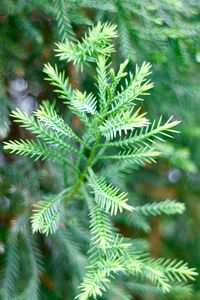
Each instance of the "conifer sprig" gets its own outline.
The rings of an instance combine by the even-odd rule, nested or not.
[[[148,203],[142,206],[135,207],[135,211],[136,213],[140,213],[146,216],[154,216],[162,214],[170,215],[177,214],[182,214],[185,209],[185,207],[183,203],[177,202],[173,200],[166,200],[164,201],[150,203]]]
[[[53,196],[49,196],[39,203],[34,205],[33,214],[31,218],[32,224],[32,229],[33,233],[38,232],[40,232],[47,235],[50,233],[50,234],[54,233],[57,229],[59,225],[60,219],[60,203],[61,199],[58,197]]]
[[[33,116],[29,116],[18,110],[12,113],[17,122],[22,122],[22,126],[35,133],[37,139],[33,141],[28,140],[12,141],[5,143],[4,148],[20,155],[28,155],[35,158],[58,160],[62,163],[70,178],[66,183],[66,189],[54,196],[49,196],[38,202],[34,207],[31,219],[33,232],[39,232],[47,235],[52,233],[56,234],[60,224],[62,214],[66,213],[64,201],[70,201],[72,206],[78,201],[86,201],[90,212],[90,248],[88,254],[88,265],[86,274],[80,287],[79,300],[87,300],[91,297],[103,296],[116,275],[120,273],[122,277],[130,275],[152,283],[166,293],[172,289],[175,282],[181,283],[194,278],[196,272],[188,267],[186,263],[160,259],[153,259],[147,254],[140,251],[136,251],[131,242],[119,234],[112,223],[111,216],[121,213],[131,214],[131,217],[136,219],[143,215],[155,216],[163,213],[167,214],[182,213],[185,205],[170,200],[137,206],[135,210],[129,203],[127,193],[120,191],[127,189],[108,182],[108,178],[99,174],[106,173],[105,169],[113,159],[117,165],[117,171],[120,167],[131,169],[132,166],[139,166],[153,162],[160,154],[156,147],[158,142],[163,142],[176,130],[172,129],[180,122],[170,120],[161,125],[162,119],[152,124],[146,117],[146,113],[135,107],[138,100],[143,100],[143,96],[147,94],[153,85],[148,78],[150,74],[150,64],[144,62],[141,67],[136,67],[135,75],[130,73],[124,84],[119,87],[121,80],[127,76],[125,69],[128,61],[121,64],[117,72],[110,68],[110,56],[114,50],[112,39],[117,36],[116,27],[107,23],[103,24],[99,23],[92,27],[80,42],[67,41],[57,44],[57,56],[62,60],[72,61],[75,65],[82,68],[90,62],[96,63],[97,71],[96,81],[97,93],[77,91],[72,88],[64,72],[59,72],[57,66],[53,67],[49,64],[44,67],[44,71],[47,76],[47,80],[56,88],[55,92],[65,101],[72,113],[76,113],[86,125],[83,129],[82,135],[77,135],[74,131],[57,113],[54,106],[46,102],[40,106]],[[36,279],[33,286],[30,281],[30,290],[38,291]],[[117,182],[114,172],[108,176],[112,182]],[[144,225],[149,229],[148,225],[141,219]]]
[[[60,97],[66,101],[68,101],[72,100],[73,94],[72,88],[69,82],[69,79],[65,77],[65,71],[59,72],[56,64],[54,67],[49,63],[44,65],[43,72],[49,76],[45,78],[46,80],[50,82],[51,85],[55,87],[54,92],[58,93]]]
[[[95,200],[100,206],[103,209],[108,213],[108,212],[112,215],[113,215],[117,214],[118,210],[120,213],[124,209],[131,211],[133,211],[133,207],[127,204],[128,198],[127,199],[127,194],[124,192],[120,192],[118,188],[113,186],[112,184],[108,184],[105,179],[106,178],[99,178],[94,175],[90,177],[89,182],[90,185],[93,189],[95,197]]]
[[[102,53],[107,56],[114,51],[113,45],[109,42],[117,36],[116,26],[108,23],[101,24],[100,21],[97,25],[92,27],[84,37],[81,42],[74,43],[68,40],[64,43],[57,43],[56,55],[58,56],[60,60],[73,61],[73,63],[82,69],[84,64],[87,62],[92,62],[96,60],[98,55],[101,55]]]

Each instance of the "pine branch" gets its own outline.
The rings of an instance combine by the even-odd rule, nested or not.
[[[161,126],[162,121],[162,117],[161,116],[156,126],[156,122],[154,119],[153,123],[141,128],[141,129],[137,130],[133,133],[127,138],[124,138],[124,137],[117,141],[109,142],[102,144],[101,143],[101,148],[104,144],[105,147],[119,147],[126,148],[137,145],[137,144],[142,145],[148,146],[150,144],[156,144],[158,140],[158,142],[165,142],[164,137],[173,138],[171,134],[172,133],[174,133],[179,132],[173,129],[172,128],[176,126],[181,122],[177,121],[171,121],[173,117],[170,117],[167,122],[166,122],[162,125]]]
[[[129,82],[126,78],[125,85],[125,87],[121,85],[121,91],[119,91],[117,95],[114,98],[112,103],[112,107],[108,114],[108,115],[112,115],[115,116],[125,110],[127,110],[133,107],[135,99],[136,100],[142,100],[141,96],[146,95],[148,95],[147,91],[153,87],[153,84],[148,80],[145,78],[150,74],[151,74],[150,70],[151,66],[149,63],[144,62],[140,68],[136,66],[135,76],[134,77],[132,73],[129,73]]]
[[[120,82],[122,78],[126,77],[127,76],[127,72],[125,70],[129,62],[130,61],[126,59],[122,64],[121,63],[118,71],[116,75],[114,71],[111,67],[110,73],[112,82],[111,89],[111,97],[113,97]]]
[[[119,259],[113,258],[105,261],[103,260],[100,262],[95,266],[92,267],[95,269],[91,270],[89,269],[83,282],[80,286],[81,293],[80,291],[80,293],[76,298],[80,300],[86,300],[90,297],[94,297],[95,298],[98,296],[102,296],[105,291],[108,287],[112,274],[113,273],[124,272],[124,268],[121,264]]]
[[[28,284],[22,294],[18,296],[15,300],[24,300],[28,299],[39,300],[39,291],[40,279],[39,277],[42,270],[41,254],[39,250],[35,241],[31,235],[31,233],[27,225],[26,231],[25,229],[22,234],[23,236],[24,245],[28,254],[29,260],[29,272],[31,272],[31,274]]]
[[[32,225],[32,229],[33,233],[38,232],[48,235],[50,232],[50,234],[54,233],[57,229],[60,223],[60,206],[61,198],[57,196],[49,196],[40,202],[34,205],[33,214],[31,218]]]
[[[43,143],[38,140],[33,141],[27,140],[14,141],[16,140],[8,142],[4,142],[4,148],[5,150],[9,150],[11,153],[15,153],[19,155],[27,155],[36,160],[40,159],[45,160],[43,159],[48,159],[54,161],[59,161],[63,163],[65,163],[70,166],[74,169],[74,166],[70,163],[68,159],[62,155],[63,154],[56,151],[55,150],[55,149],[48,147]]]
[[[56,15],[58,30],[59,28],[59,34],[62,42],[63,42],[68,39],[73,40],[75,40],[75,35],[70,21],[68,17],[67,11],[67,7],[65,7],[65,4],[63,0],[54,0],[55,4]]]
[[[188,264],[182,261],[179,261],[175,260],[171,261],[170,259],[166,260],[162,258],[161,258],[157,260],[158,264],[163,268],[163,272],[165,272],[166,277],[168,277],[170,281],[185,282],[186,282],[189,280],[194,280],[194,277],[198,275],[194,268],[188,268]]]
[[[45,78],[46,80],[50,82],[51,85],[55,87],[54,92],[58,93],[60,98],[65,100],[67,103],[73,99],[73,91],[71,86],[69,82],[69,79],[65,77],[65,71],[59,72],[56,64],[53,68],[50,63],[44,65],[43,72],[49,76]]]
[[[93,175],[89,177],[89,183],[91,187],[92,187],[95,194],[95,201],[100,205],[101,209],[105,210],[105,212],[112,214],[110,215],[114,215],[119,211],[120,213],[124,209],[126,209],[130,211],[133,211],[133,207],[127,204],[128,199],[127,198],[127,194],[123,192],[120,192],[120,190],[112,185],[107,183],[105,179],[106,178],[98,178],[97,176]]]
[[[87,95],[86,92],[83,93],[78,90],[75,90],[73,99],[70,103],[71,107],[72,105],[72,110],[81,114],[85,112],[93,115],[96,111],[96,100],[93,94],[91,93]]]
[[[142,261],[140,266],[141,270],[140,276],[145,279],[150,280],[151,283],[156,286],[160,287],[164,293],[169,292],[170,290],[170,285],[169,280],[165,275],[165,274],[160,266],[157,265],[157,262],[148,258]]]
[[[150,73],[150,64],[144,62],[141,67],[136,67],[135,77],[131,72],[124,85],[119,87],[121,80],[127,75],[125,71],[127,60],[122,64],[116,74],[110,67],[109,59],[114,48],[111,42],[113,37],[117,36],[116,29],[114,25],[98,23],[96,26],[92,27],[80,42],[67,41],[57,44],[57,56],[62,60],[73,61],[75,65],[82,68],[84,64],[94,61],[97,65],[97,97],[92,94],[72,89],[64,72],[59,72],[57,66],[53,67],[49,64],[45,65],[44,71],[48,76],[47,80],[55,87],[55,92],[66,101],[72,113],[76,113],[85,124],[81,138],[80,139],[56,112],[53,106],[48,103],[42,104],[32,117],[18,110],[12,113],[17,122],[22,122],[22,126],[34,132],[43,142],[39,140],[12,141],[5,143],[4,148],[13,153],[30,156],[36,158],[57,160],[63,163],[66,188],[55,196],[50,196],[39,202],[34,207],[32,219],[32,232],[38,232],[48,235],[56,232],[61,222],[61,213],[65,216],[65,222],[69,215],[68,223],[73,224],[74,220],[71,214],[65,214],[63,203],[65,198],[73,201],[77,199],[84,200],[90,209],[90,240],[89,261],[86,275],[80,287],[79,300],[86,300],[90,297],[102,296],[109,288],[111,282],[117,274],[128,275],[141,278],[144,282],[149,281],[165,293],[170,291],[175,282],[182,282],[193,279],[196,274],[194,270],[187,267],[186,263],[160,259],[156,260],[141,252],[126,239],[114,230],[110,217],[125,209],[132,212],[134,208],[127,203],[128,199],[127,193],[121,192],[119,188],[107,182],[105,177],[93,174],[92,168],[101,174],[103,166],[107,168],[108,177],[113,177],[123,166],[127,171],[131,167],[152,162],[160,154],[156,149],[156,141],[164,141],[166,136],[171,138],[172,128],[179,123],[170,119],[161,126],[161,119],[151,125],[143,113],[133,110],[137,100],[142,100],[142,96],[146,94],[153,84],[146,78]],[[184,205],[168,200],[163,202],[147,204],[143,206],[137,206],[133,222],[137,223],[147,231],[149,227],[144,216],[149,215],[182,213]],[[26,243],[30,256],[33,273],[25,291],[20,296],[27,298],[38,297],[38,270],[36,260],[33,256],[32,242],[27,239]],[[69,257],[75,255],[79,256],[79,252],[69,236],[64,236],[57,233],[59,242],[63,247]],[[65,150],[76,155],[77,161],[69,161],[65,155]],[[91,196],[87,194],[88,184],[94,195],[95,205]],[[108,167],[107,160],[116,162],[114,169]],[[67,168],[67,175],[65,165],[70,165],[74,172]],[[78,264],[73,262],[71,267],[75,268]],[[125,148],[119,153],[117,147]],[[85,206],[82,202],[80,208],[84,210]],[[107,143],[100,144],[106,137]],[[76,282],[73,277],[70,286]],[[115,176],[114,183],[119,178]],[[76,207],[80,206],[78,201]]]
[[[113,238],[113,229],[107,214],[101,210],[100,206],[96,205],[93,209],[90,214],[90,220],[91,240],[91,244],[95,247],[99,248],[104,252],[109,245],[112,244]]]
[[[112,25],[108,23],[103,23],[105,24],[98,23],[96,26],[92,27],[82,40],[82,43],[80,42],[75,43],[68,41],[64,43],[57,43],[56,55],[58,56],[60,60],[67,60],[68,62],[73,61],[75,65],[76,65],[82,68],[84,63],[88,62],[92,62],[96,61],[97,55],[102,54],[106,56],[110,55],[110,54],[114,49],[110,42],[113,38],[117,36],[116,30],[116,26]]]
[[[56,113],[55,108],[55,106],[50,104],[48,101],[44,101],[42,105],[40,105],[39,109],[34,113],[35,115],[49,130],[57,132],[57,133],[59,136],[63,136],[70,139],[74,140],[80,143],[82,143],[82,141],[73,131],[60,116]]]
[[[162,258],[158,259],[157,260],[152,258],[147,257],[141,260],[140,261],[141,265],[140,266],[141,270],[140,275],[138,272],[138,275],[149,280],[155,285],[161,288],[163,292],[169,292],[173,283],[177,281],[177,282],[181,283],[187,281],[188,279],[193,280],[194,280],[194,278],[197,274],[194,269],[190,268],[188,268],[187,264],[181,261],[177,262],[177,261],[166,260]]]
[[[17,277],[19,274],[19,256],[17,242],[18,244],[18,237],[16,233],[12,232],[10,232],[7,245],[7,253],[6,258],[5,265],[3,269],[3,279],[1,283],[1,291],[2,299],[8,300],[12,300],[16,287],[15,281]]]
[[[106,98],[106,94],[108,85],[107,81],[108,82],[107,72],[108,66],[106,62],[106,57],[101,55],[99,55],[97,60],[97,64],[96,73],[97,71],[96,85],[98,89],[98,93],[101,110],[103,111],[107,108],[108,104],[107,105],[108,100]]]
[[[59,127],[57,132],[57,130],[51,130],[51,128],[47,127],[43,122],[39,122],[39,120],[35,120],[33,116],[29,116],[24,112],[23,112],[18,109],[16,111],[12,111],[12,112],[11,116],[15,118],[15,122],[22,123],[21,126],[31,131],[36,134],[37,137],[42,139],[48,144],[54,146],[59,149],[62,154],[64,150],[66,150],[71,153],[76,154],[78,153],[77,149],[66,143],[63,139],[61,133],[60,135],[60,131]],[[37,110],[35,114],[36,116],[37,114]],[[54,124],[54,127],[56,127],[56,124]]]
[[[132,112],[128,111],[122,113],[105,121],[99,128],[101,132],[106,138],[107,140],[111,140],[115,138],[118,133],[120,137],[124,131],[126,135],[130,129],[131,132],[134,128],[136,128],[145,126],[149,123],[148,120],[144,117],[146,113],[139,114],[140,110],[139,108],[133,115]]]
[[[160,154],[160,152],[156,151],[154,147],[149,147],[145,146],[147,147],[142,147],[136,148],[132,150],[121,152],[119,154],[113,155],[105,155],[100,157],[100,159],[107,160],[119,160],[124,163],[131,163],[131,166],[138,165],[143,165],[146,163],[148,163],[155,162],[155,158],[159,156]]]
[[[148,203],[142,206],[136,206],[134,212],[144,214],[142,215],[149,216],[154,216],[162,214],[170,215],[177,214],[182,214],[185,209],[185,207],[183,203],[177,202],[173,200],[165,200],[165,201],[150,203]]]

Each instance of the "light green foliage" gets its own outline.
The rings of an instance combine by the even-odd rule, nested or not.
[[[32,229],[33,233],[37,232],[38,231],[42,233],[47,234],[51,233],[51,234],[56,231],[59,225],[60,221],[60,199],[57,197],[50,197],[49,195],[49,197],[45,199],[40,203],[34,206],[32,221]]]
[[[130,148],[133,143],[141,145],[140,144],[148,146],[150,144],[154,144],[160,141],[164,143],[164,140],[162,136],[170,137],[171,139],[171,133],[175,133],[179,131],[172,129],[172,128],[180,123],[179,121],[172,121],[172,117],[168,118],[170,119],[162,125],[161,123],[162,121],[162,116],[156,123],[155,119],[152,124],[148,124],[146,127],[142,127],[141,130],[137,131],[129,136],[127,139],[120,140],[115,142],[106,144],[107,145],[119,147]]]
[[[91,92],[89,95],[86,95],[86,93],[82,93],[78,90],[77,89],[74,93],[74,96],[71,102],[72,109],[80,113],[85,112],[91,114],[95,114],[96,108],[96,102],[95,97],[94,97]]]
[[[135,211],[141,213],[146,216],[151,215],[153,216],[162,214],[163,213],[168,215],[175,214],[179,214],[183,213],[184,209],[185,209],[184,204],[171,200],[165,200],[165,201],[154,203],[149,203],[142,206],[136,207],[135,206]]]
[[[117,36],[116,30],[116,26],[107,23],[103,24],[99,23],[95,27],[91,28],[82,40],[82,43],[80,42],[75,43],[70,41],[66,41],[65,43],[57,43],[56,55],[58,56],[60,60],[67,60],[68,62],[73,61],[74,64],[82,68],[84,63],[89,62],[95,61],[98,55],[102,54],[102,53],[106,56],[110,55],[110,53],[114,51],[112,44],[110,43],[111,39]]]
[[[117,136],[118,133],[120,137],[124,131],[126,135],[130,129],[131,130],[135,128],[142,127],[148,124],[148,120],[144,117],[145,113],[141,114],[139,114],[139,110],[137,110],[133,115],[131,111],[127,111],[124,113],[119,114],[115,117],[111,117],[103,123],[103,124],[100,128],[101,133],[105,136],[107,140],[111,140]]]
[[[48,128],[52,131],[56,131],[59,136],[63,136],[63,137],[77,141],[80,141],[79,137],[73,132],[73,131],[56,112],[54,106],[52,105],[48,102],[44,102],[44,104],[40,106],[38,110],[35,113],[35,115],[41,123],[42,123]]]
[[[29,116],[17,110],[12,113],[17,122],[21,122],[22,126],[33,132],[37,136],[37,141],[12,141],[5,143],[5,148],[13,153],[32,156],[36,159],[47,158],[60,161],[69,179],[65,181],[66,188],[55,196],[48,197],[34,205],[32,220],[32,232],[39,232],[47,235],[53,233],[66,222],[67,209],[65,207],[65,202],[75,208],[77,201],[81,205],[88,205],[90,220],[90,247],[87,271],[79,290],[78,299],[86,300],[92,297],[103,296],[107,291],[117,275],[128,276],[150,282],[168,294],[175,284],[180,285],[188,280],[192,280],[196,274],[195,270],[190,268],[183,262],[152,258],[143,251],[139,251],[135,249],[131,239],[127,239],[118,233],[110,217],[118,213],[129,214],[134,218],[137,214],[152,215],[181,213],[184,209],[183,204],[169,200],[159,203],[148,204],[134,209],[134,199],[130,199],[125,186],[123,188],[116,185],[114,175],[104,176],[99,175],[105,168],[109,168],[113,159],[117,164],[136,165],[142,165],[152,162],[160,154],[157,148],[157,140],[163,142],[165,136],[170,137],[174,127],[179,122],[169,120],[161,125],[161,120],[152,124],[138,105],[153,84],[147,78],[150,73],[150,65],[144,62],[141,67],[136,67],[135,76],[131,72],[124,84],[120,81],[126,77],[125,69],[127,61],[121,64],[117,72],[110,68],[110,57],[114,49],[111,39],[117,36],[116,27],[108,23],[103,24],[99,23],[92,27],[80,42],[67,41],[57,44],[57,56],[62,60],[72,61],[77,66],[83,68],[84,64],[91,62],[96,64],[97,74],[96,79],[97,95],[72,89],[64,73],[59,73],[57,66],[46,65],[44,71],[51,84],[56,87],[56,91],[66,103],[71,111],[79,116],[83,123],[83,130],[82,134],[74,132],[56,112],[54,105],[43,103],[33,115]],[[79,214],[76,210],[70,217],[79,218]],[[64,213],[66,218],[61,218]]]
[[[95,197],[95,201],[99,204],[101,208],[112,215],[113,215],[117,214],[118,210],[120,213],[124,209],[131,211],[133,211],[133,207],[130,206],[126,203],[128,199],[126,193],[122,192],[120,192],[118,188],[111,185],[112,184],[107,184],[105,178],[98,178],[94,175],[90,177],[89,182],[94,192]]]
[[[49,76],[46,78],[45,79],[51,82],[49,83],[57,88],[53,91],[59,93],[60,98],[64,99],[68,101],[72,99],[72,89],[69,83],[69,79],[65,77],[65,72],[59,72],[56,64],[55,67],[52,67],[50,63],[49,63],[45,65],[43,69],[43,72]]]

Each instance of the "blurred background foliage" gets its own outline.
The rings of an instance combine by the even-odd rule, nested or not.
[[[149,241],[152,255],[157,256],[164,255],[186,260],[200,272],[200,236],[199,232],[200,220],[200,163],[199,158],[200,144],[199,140],[200,132],[200,108],[199,104],[200,88],[198,77],[200,60],[200,15],[200,0],[194,0],[186,1],[182,0],[100,0],[42,0],[0,0],[0,139],[28,136],[26,132],[14,124],[9,118],[9,110],[16,106],[27,112],[31,113],[37,106],[39,102],[51,95],[51,90],[43,79],[42,69],[45,61],[53,61],[54,42],[63,41],[67,38],[74,40],[83,35],[87,26],[98,21],[107,21],[117,24],[119,35],[116,44],[116,52],[113,57],[116,66],[126,58],[130,58],[130,68],[134,68],[135,64],[147,61],[152,64],[152,80],[155,86],[144,105],[153,120],[161,114],[165,120],[173,114],[181,123],[178,128],[181,133],[176,135],[175,139],[162,145],[163,156],[156,165],[149,166],[135,171],[129,178],[127,185],[136,202],[142,203],[169,198],[176,199],[185,203],[187,209],[184,215],[173,218],[155,218],[150,221],[150,227],[146,219],[130,220],[123,217],[116,220],[120,228],[127,233],[126,225],[133,224],[135,228],[133,234],[137,236],[138,231]],[[39,198],[44,194],[56,192],[64,185],[63,181],[62,170],[53,168],[50,164],[34,163],[29,159],[25,158],[11,157],[1,151],[0,156],[0,237],[1,241],[0,250],[2,261],[6,250],[6,240],[10,238],[9,228],[14,226],[13,219],[18,218],[26,206],[30,206],[31,198]],[[85,76],[71,65],[67,69],[67,73],[75,87],[90,89],[93,78],[93,71],[90,67],[86,70],[91,79],[86,81]],[[51,274],[52,280],[43,276],[42,281],[45,289],[53,290],[55,276],[60,276],[58,271],[55,267],[55,274]],[[72,220],[71,231],[64,241],[71,238],[70,234],[80,234],[83,245],[85,236],[76,225],[76,220]],[[194,294],[183,299],[200,299],[200,282],[198,278],[194,287]],[[50,245],[44,241],[42,252],[48,253],[48,248],[59,244],[63,240],[61,236]],[[73,253],[74,249],[66,249],[66,253],[57,255],[53,262],[53,266],[67,254]],[[160,299],[161,295],[155,296],[145,294],[135,299]],[[75,127],[81,126],[75,117],[72,121]],[[76,280],[81,275],[77,273],[72,284],[76,285]],[[83,254],[77,253],[80,261],[84,260]],[[45,258],[46,264],[51,259],[48,255]],[[52,299],[62,299],[54,295]],[[68,118],[67,111],[62,113]],[[62,109],[62,104],[58,100],[58,104]],[[60,285],[64,284],[61,277]],[[61,67],[66,68],[62,62]],[[69,244],[65,243],[64,248]]]

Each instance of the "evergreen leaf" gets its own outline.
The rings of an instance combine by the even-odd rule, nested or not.
[[[140,213],[146,216],[154,216],[162,214],[170,215],[177,214],[182,214],[185,209],[185,207],[183,203],[177,202],[173,200],[165,200],[165,201],[150,203],[148,203],[142,206],[137,206],[135,207],[135,211],[136,213]]]
[[[58,197],[53,196],[49,196],[40,202],[34,205],[33,214],[31,218],[32,225],[32,229],[33,233],[38,232],[48,235],[50,232],[50,234],[54,233],[57,229],[59,225],[60,221],[60,203],[61,199]]]
[[[127,204],[128,198],[127,199],[127,194],[124,192],[120,192],[120,190],[116,187],[111,184],[108,184],[105,179],[106,178],[98,178],[97,176],[93,175],[89,177],[89,183],[90,185],[93,189],[95,196],[95,201],[100,205],[101,209],[105,210],[105,212],[112,214],[110,215],[114,215],[119,211],[120,213],[124,209],[131,211],[133,211],[133,207]]]

